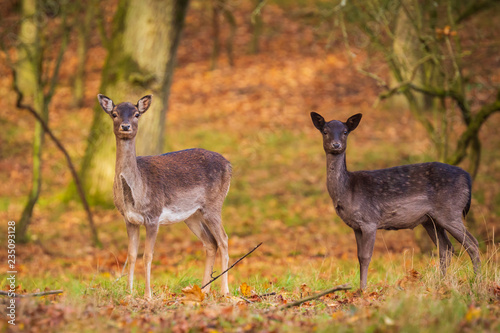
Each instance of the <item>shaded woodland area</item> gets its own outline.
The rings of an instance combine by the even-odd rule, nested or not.
[[[500,136],[498,132],[500,117],[500,2],[494,0],[468,1],[371,0],[367,1],[277,0],[122,0],[73,2],[50,0],[5,0],[0,7],[0,94],[4,107],[0,117],[6,129],[0,132],[0,216],[3,221],[16,221],[17,293],[62,289],[62,295],[22,299],[16,328],[3,323],[0,330],[81,331],[91,317],[90,329],[200,331],[327,330],[333,327],[341,331],[436,329],[447,331],[499,330],[500,296],[498,261],[500,214]],[[216,289],[203,300],[182,301],[183,287],[200,284],[205,249],[183,223],[160,228],[153,264],[153,302],[141,299],[144,284],[142,261],[136,265],[138,295],[128,297],[121,269],[127,256],[127,237],[122,218],[113,206],[112,191],[115,166],[115,142],[109,117],[96,102],[98,92],[115,100],[135,102],[145,94],[154,94],[152,107],[142,119],[137,140],[137,154],[148,155],[196,147],[219,152],[233,164],[233,181],[222,214],[228,237],[231,264],[262,241],[264,245],[229,272],[231,297],[221,297]],[[363,113],[361,124],[349,140],[346,163],[349,170],[375,169],[435,160],[463,167],[473,176],[472,208],[465,224],[480,242],[484,276],[475,279],[467,254],[454,242],[457,254],[445,279],[439,275],[437,251],[423,229],[378,232],[367,291],[357,293],[359,275],[354,235],[334,212],[325,184],[325,165],[321,139],[310,120],[310,111],[344,121],[354,113]],[[284,311],[275,308],[328,288],[350,282],[352,291],[330,294]],[[403,314],[419,311],[413,319]]]

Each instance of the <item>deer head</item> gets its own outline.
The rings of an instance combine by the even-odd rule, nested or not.
[[[128,102],[119,104],[115,106],[112,100],[104,95],[98,94],[98,99],[100,104],[103,109],[113,120],[115,136],[119,139],[128,140],[134,139],[137,133],[138,127],[138,121],[141,115],[145,113],[151,105],[152,95],[147,95],[143,97],[134,105]]]
[[[333,120],[329,122],[325,122],[324,118],[317,113],[311,111],[311,116],[314,126],[322,133],[324,150],[328,154],[340,154],[345,152],[348,134],[357,128],[363,114],[356,114],[350,117],[345,123],[337,120]]]

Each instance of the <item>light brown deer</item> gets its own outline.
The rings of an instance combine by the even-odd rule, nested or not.
[[[145,267],[145,298],[151,298],[150,273],[154,247],[158,231],[159,225],[167,225],[184,221],[194,234],[201,240],[206,251],[206,263],[203,279],[203,286],[210,281],[216,254],[219,249],[222,263],[222,272],[228,268],[228,238],[222,224],[221,213],[224,200],[230,187],[231,171],[231,164],[220,154],[202,149],[190,149],[153,156],[136,156],[135,139],[138,129],[139,118],[147,111],[151,104],[152,96],[148,95],[140,99],[136,105],[126,102],[115,105],[111,99],[99,94],[98,99],[102,108],[112,118],[117,149],[115,175],[113,190],[115,206],[125,219],[129,243],[127,260],[129,265],[128,286],[132,294],[133,290],[134,269],[138,250],[140,225],[146,228],[146,240],[143,260]],[[229,294],[227,272],[222,277],[222,293]],[[209,292],[210,285],[202,291]]]

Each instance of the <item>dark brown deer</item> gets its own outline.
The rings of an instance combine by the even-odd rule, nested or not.
[[[461,243],[467,251],[472,261],[475,274],[479,271],[480,265],[478,242],[466,229],[462,221],[462,216],[466,216],[471,204],[471,176],[459,167],[436,162],[399,166],[380,170],[349,172],[346,166],[346,145],[348,136],[358,125],[363,115],[359,114],[351,116],[345,123],[337,120],[326,122],[321,115],[312,111],[311,116],[314,125],[322,134],[327,163],[327,187],[337,214],[355,232],[360,270],[360,289],[366,289],[368,267],[372,257],[377,229],[393,230],[404,229],[412,229],[421,224],[438,247],[441,272],[445,274],[454,250],[446,231]]]
[[[115,206],[125,219],[129,243],[127,260],[129,265],[128,286],[131,293],[133,292],[133,280],[139,240],[139,226],[144,226],[146,230],[146,240],[143,260],[146,273],[145,298],[151,298],[150,276],[153,251],[158,231],[159,225],[167,225],[184,221],[191,230],[202,242],[206,251],[206,264],[203,279],[203,286],[210,281],[216,254],[219,249],[223,272],[228,268],[228,238],[222,224],[221,213],[224,200],[230,187],[231,165],[224,157],[217,153],[201,149],[190,149],[153,156],[136,156],[135,139],[138,129],[139,118],[147,111],[151,104],[152,96],[148,95],[140,99],[137,104],[123,103],[116,105],[106,96],[98,95],[99,102],[104,111],[109,114],[113,121],[117,149],[115,175],[113,190]],[[229,294],[227,273],[222,276],[222,293]],[[202,291],[209,291],[210,285]]]

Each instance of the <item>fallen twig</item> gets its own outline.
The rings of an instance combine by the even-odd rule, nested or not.
[[[239,298],[240,298],[245,301],[245,302],[249,304],[253,303],[253,301],[251,301],[248,299],[242,296],[239,296]]]
[[[275,310],[281,310],[297,306],[305,302],[313,300],[321,297],[328,294],[341,290],[347,290],[351,289],[351,288],[350,284],[343,284],[345,285],[340,285],[335,287],[331,289],[326,290],[318,294],[306,297],[291,303],[288,303],[276,308]]]
[[[200,288],[203,289],[207,286],[209,285],[221,276],[227,272],[231,269],[242,260],[253,252],[264,243],[262,241],[261,243],[256,246],[256,247],[239,259],[234,263],[227,269],[217,276],[213,278],[207,283]]]
[[[262,300],[263,298],[271,296],[274,296],[278,293],[274,292],[270,292],[272,293],[268,293],[260,295],[255,294],[254,296],[253,294],[249,300],[248,298],[241,296],[238,297],[248,303],[254,303]]]
[[[49,295],[58,294],[62,294],[63,292],[63,290],[52,290],[50,291],[40,292],[36,293],[24,294],[20,294],[4,291],[0,291],[0,296],[5,296],[22,298],[27,297],[36,297]]]

